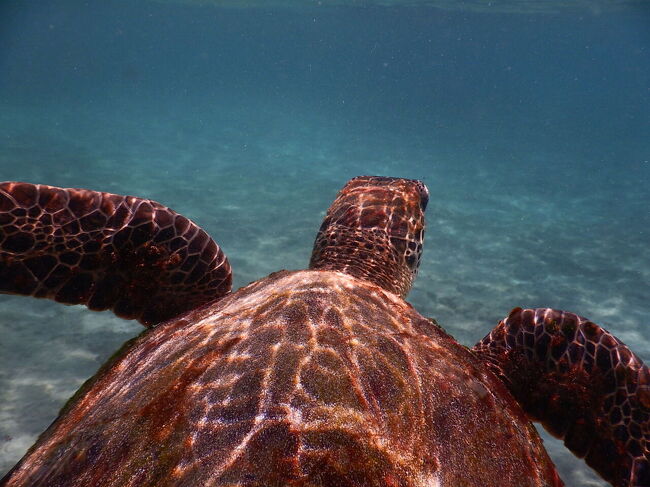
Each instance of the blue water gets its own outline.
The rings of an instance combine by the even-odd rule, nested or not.
[[[434,317],[463,344],[472,345],[514,306],[550,306],[577,312],[611,329],[645,360],[650,361],[650,190],[650,8],[637,4],[621,11],[567,10],[552,15],[489,13],[416,7],[334,7],[234,9],[141,1],[0,2],[0,179],[88,188],[155,199],[193,219],[219,242],[233,263],[236,288],[282,268],[305,268],[317,228],[330,201],[348,178],[365,173],[423,179],[431,190],[426,244],[420,275],[408,300],[423,314]],[[27,298],[0,296],[0,474],[12,466],[54,417],[67,398],[121,343],[141,331],[138,325],[104,314]],[[568,487],[606,485],[556,442],[546,439]]]

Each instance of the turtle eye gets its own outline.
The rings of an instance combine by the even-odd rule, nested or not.
[[[410,269],[414,270],[417,266],[417,255],[413,253],[406,255],[406,262]]]

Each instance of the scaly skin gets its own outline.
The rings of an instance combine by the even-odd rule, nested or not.
[[[374,283],[405,298],[411,288],[419,266],[424,236],[424,214],[429,196],[427,187],[419,181],[391,178],[362,176],[350,180],[340,192],[330,207],[317,235],[310,263],[310,269],[337,270]]]
[[[0,292],[48,298],[67,304],[85,304],[92,310],[112,309],[119,317],[139,320],[148,327],[220,297],[230,291],[232,277],[229,263],[218,245],[201,229],[188,219],[151,200],[79,189],[65,189],[43,185],[11,182],[0,184]]]
[[[650,487],[650,372],[647,366],[616,337],[592,322],[575,314],[553,309],[515,309],[473,349],[504,381],[514,396],[533,420],[540,421],[549,432],[565,440],[565,445],[616,487]]]

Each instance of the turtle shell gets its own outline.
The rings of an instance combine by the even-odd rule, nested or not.
[[[562,486],[537,434],[502,383],[474,355],[396,295],[337,271],[278,272],[218,301],[146,331],[126,345],[71,400],[61,414],[6,479],[7,485],[90,486],[154,485],[159,486],[479,486]]]

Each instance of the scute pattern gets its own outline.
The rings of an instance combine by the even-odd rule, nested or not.
[[[551,433],[564,439],[568,448],[581,457],[615,487],[650,487],[650,373],[647,366],[616,337],[592,322],[575,314],[547,308],[531,309],[517,308],[473,349],[504,379],[515,397],[533,419],[540,420]]]
[[[419,267],[424,237],[424,213],[429,197],[428,190],[422,182],[415,180],[381,177],[363,176],[351,179],[340,192],[328,211],[317,235],[309,268],[318,269],[337,270],[374,283],[404,298],[411,288]]]
[[[54,299],[66,304],[86,304],[93,310],[112,309],[118,316],[137,319],[146,325],[156,324],[226,294],[231,287],[231,272],[229,263],[218,245],[202,230],[191,221],[154,201],[80,189],[68,189],[24,183],[0,183],[0,292]]]
[[[82,389],[8,478],[6,486],[217,486],[278,487],[282,486],[389,487],[481,486],[558,487],[562,485],[536,433],[500,381],[467,350],[393,294],[349,276],[331,271],[278,272],[212,304],[148,331],[135,340]]]

